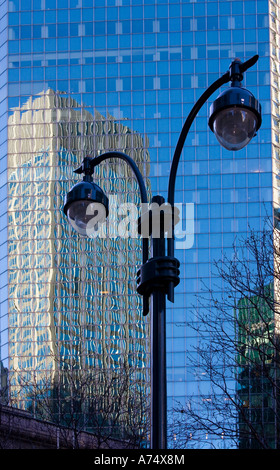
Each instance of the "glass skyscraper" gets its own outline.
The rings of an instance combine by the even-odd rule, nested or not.
[[[235,57],[243,61],[258,53],[260,61],[244,76],[244,84],[261,103],[263,122],[258,134],[247,147],[237,152],[230,152],[219,146],[207,123],[210,103],[203,107],[196,119],[186,142],[176,181],[176,202],[194,209],[194,223],[182,228],[190,234],[177,240],[175,256],[180,260],[181,281],[175,292],[175,303],[167,306],[167,358],[169,433],[169,447],[177,445],[174,407],[199,399],[201,393],[211,393],[211,383],[206,379],[198,361],[189,362],[188,355],[200,339],[187,325],[206,285],[221,294],[224,286],[212,275],[212,262],[231,252],[235,236],[246,236],[249,227],[260,230],[267,215],[271,216],[279,204],[279,2],[271,0],[34,0],[2,0],[0,7],[0,208],[0,289],[1,371],[9,376],[12,396],[17,397],[17,406],[26,407],[26,398],[18,393],[21,376],[31,377],[57,373],[63,365],[75,362],[81,370],[99,365],[113,369],[125,360],[135,372],[134,379],[148,395],[150,354],[149,317],[142,317],[141,297],[136,294],[136,271],[141,262],[140,239],[113,237],[92,240],[80,237],[71,229],[63,213],[63,197],[77,179],[73,172],[87,154],[94,156],[109,150],[123,151],[134,158],[143,174],[150,194],[162,194],[166,199],[169,171],[174,149],[184,121],[193,105],[207,87],[224,72]],[[136,183],[124,164],[105,163],[96,175],[98,183],[120,203],[140,201]],[[194,445],[190,438],[188,446],[206,447],[210,437],[204,434]]]

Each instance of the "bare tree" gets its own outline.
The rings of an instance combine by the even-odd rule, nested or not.
[[[40,375],[37,370],[33,374],[21,372],[17,374],[17,385],[10,382],[7,386],[13,391],[9,395],[9,404],[19,406],[20,401],[24,402],[33,417],[50,424],[50,432],[54,432],[53,424],[56,424],[59,431],[58,446],[70,446],[75,449],[79,448],[80,436],[82,432],[86,431],[95,435],[95,448],[116,448],[118,441],[121,448],[137,448],[144,444],[147,439],[148,427],[148,399],[143,382],[143,377],[133,368],[124,363],[114,368],[102,368],[98,367],[79,369],[73,361],[70,368],[66,362],[62,368],[60,363],[60,368],[54,373]]]
[[[216,278],[219,289],[205,289],[205,295],[200,298],[193,312],[193,319],[188,323],[197,336],[197,343],[188,353],[188,359],[194,370],[200,371],[201,393],[188,397],[187,403],[174,407],[177,415],[175,428],[182,446],[202,446],[203,441],[207,447],[207,438],[211,446],[220,447],[227,440],[227,446],[242,448],[280,448],[280,428],[279,361],[280,346],[279,342],[280,254],[280,238],[278,230],[268,222],[262,233],[251,230],[247,238],[235,243],[232,255],[215,262]]]

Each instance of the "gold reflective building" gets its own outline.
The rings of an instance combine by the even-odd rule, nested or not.
[[[133,378],[147,395],[149,380],[149,325],[142,315],[141,299],[136,293],[136,271],[142,260],[141,239],[113,237],[91,239],[82,237],[72,230],[63,212],[64,195],[78,178],[73,172],[87,154],[94,156],[105,151],[116,150],[124,152],[133,158],[147,179],[149,172],[149,155],[146,149],[148,144],[141,136],[110,116],[105,117],[97,112],[92,115],[71,98],[50,90],[31,99],[22,108],[15,108],[9,118],[8,131],[8,231],[9,323],[9,361],[11,394],[16,405],[25,408],[31,406],[26,399],[26,383],[42,384],[46,380],[55,381],[62,370],[73,368],[79,371],[98,369],[114,370],[128,367]],[[129,202],[139,205],[140,197],[137,184],[129,168],[122,162],[118,163],[107,161],[97,169],[95,177],[98,184],[117,201],[114,210],[118,211],[118,204]]]

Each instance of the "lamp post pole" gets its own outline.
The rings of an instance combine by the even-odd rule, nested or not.
[[[165,449],[167,445],[167,393],[166,386],[167,382],[166,377],[166,295],[161,285],[155,285],[152,294],[152,304],[151,335],[152,340],[151,349],[151,391],[151,449]],[[159,238],[152,238],[152,256],[157,259],[165,256],[164,222],[160,216]],[[156,203],[160,207],[166,202],[162,196],[154,196],[151,203]]]
[[[161,449],[166,448],[167,438],[166,432],[167,428],[167,418],[166,414],[167,406],[166,377],[166,296],[161,286],[155,286],[152,295],[152,314],[151,335],[152,339],[151,364],[152,369],[151,380],[151,415],[152,419],[151,424],[151,449]],[[165,242],[162,224],[160,224],[160,238],[152,238],[152,252],[153,258],[165,255]],[[161,206],[165,200],[159,196],[152,199],[157,203]]]
[[[163,210],[159,212],[157,236],[154,235],[152,222],[153,212],[150,210],[139,219],[139,232],[142,233],[142,229],[145,219],[149,228],[148,237],[142,237],[142,264],[137,273],[137,292],[143,296],[143,316],[147,315],[149,311],[149,302],[150,296],[152,301],[151,317],[151,449],[167,449],[167,404],[166,381],[166,299],[174,303],[174,288],[180,283],[179,272],[179,262],[174,256],[174,228],[176,223],[175,198],[175,183],[178,165],[185,141],[192,123],[201,108],[215,91],[228,82],[232,82],[232,87],[220,94],[211,106],[209,124],[221,145],[230,150],[238,150],[247,145],[261,125],[261,107],[250,92],[241,86],[244,72],[256,63],[259,56],[255,56],[243,63],[237,59],[232,62],[229,71],[216,80],[202,95],[193,107],[186,120],[179,137],[172,161],[168,187],[168,198],[167,203],[171,209],[169,215],[170,223],[166,242]],[[146,205],[148,201],[146,189],[143,178],[135,162],[128,156],[121,152],[114,151],[105,153],[94,158],[86,157],[79,168],[75,172],[80,174],[84,173],[84,181],[76,184],[67,194],[64,207],[64,212],[67,216],[71,225],[83,235],[87,234],[86,227],[89,222],[88,209],[90,205],[104,206],[104,215],[108,216],[108,200],[104,193],[93,181],[94,168],[106,159],[119,158],[123,160],[129,165],[138,181],[142,203]],[[162,209],[166,202],[162,196],[154,196],[151,201],[156,204]],[[151,241],[152,255],[149,259],[149,236]]]

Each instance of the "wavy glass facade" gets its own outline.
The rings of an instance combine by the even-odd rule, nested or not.
[[[63,197],[76,180],[73,171],[85,156],[111,150],[124,151],[138,162],[150,192],[166,197],[170,164],[180,131],[189,111],[206,87],[226,71],[233,58],[247,59],[258,53],[259,62],[245,74],[244,85],[251,90],[262,105],[263,119],[261,130],[247,148],[235,153],[221,148],[208,128],[208,105],[203,108],[196,119],[186,142],[176,181],[176,202],[194,206],[194,244],[177,244],[176,254],[181,264],[181,282],[176,289],[175,304],[168,304],[167,321],[168,406],[170,413],[169,446],[176,446],[179,439],[173,407],[207,395],[210,401],[213,388],[198,360],[189,361],[193,346],[199,345],[199,336],[188,325],[205,287],[215,288],[218,296],[222,295],[224,286],[212,273],[212,261],[230,253],[236,236],[245,236],[249,227],[261,230],[265,216],[272,214],[273,206],[278,207],[279,117],[279,2],[264,0],[216,1],[159,0],[6,0],[0,4],[1,69],[0,82],[0,205],[1,359],[3,370],[9,370],[13,393],[19,405],[26,407],[26,398],[19,393],[21,376],[40,378],[47,374],[53,375],[66,364],[76,364],[80,371],[98,365],[114,368],[124,359],[134,368],[136,381],[147,395],[149,387],[149,318],[142,318],[141,299],[135,292],[137,267],[141,262],[140,240],[113,238],[91,240],[80,237],[72,231],[63,213]],[[121,202],[140,202],[136,182],[124,164],[105,164],[97,174],[97,183]],[[218,438],[201,433],[198,441],[192,441],[190,431],[187,447],[206,447],[216,443]],[[219,439],[219,444],[226,447],[232,444]]]

